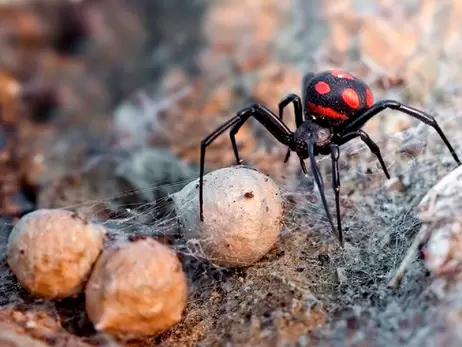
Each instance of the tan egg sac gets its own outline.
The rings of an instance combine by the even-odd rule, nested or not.
[[[27,214],[16,224],[11,233],[8,240],[7,259],[9,266],[23,287],[33,294],[48,299],[58,299],[75,295],[81,292],[94,264],[102,249],[105,230],[102,226],[94,224],[85,219],[74,212],[63,210],[40,209]]]
[[[86,288],[86,309],[89,317],[95,326],[96,330],[105,332],[128,339],[159,334],[171,327],[180,321],[186,304],[188,291],[186,278],[175,252],[158,242],[151,239],[134,241],[112,249],[105,250],[96,264]]]
[[[211,172],[204,177],[204,223],[199,220],[198,181],[192,182],[179,192],[172,195],[178,217],[185,236],[191,243],[197,243],[197,255],[207,258],[216,265],[227,267],[246,266],[256,262],[269,252],[276,242],[282,228],[283,210],[283,200],[277,184],[264,174],[252,169],[241,167],[230,167]]]

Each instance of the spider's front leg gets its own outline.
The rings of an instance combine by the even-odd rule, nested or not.
[[[297,128],[300,127],[303,122],[303,112],[302,103],[300,98],[298,95],[291,93],[282,99],[278,105],[279,111],[279,118],[282,122],[283,120],[283,109],[291,103],[293,103],[294,107],[294,110],[296,125]],[[284,160],[284,163],[287,163],[289,159],[291,150],[289,147]]]
[[[422,111],[393,100],[384,100],[376,103],[362,114],[345,126],[344,131],[345,134],[351,132],[359,130],[366,122],[379,113],[386,109],[389,109],[399,111],[419,120],[435,129],[449,150],[458,165],[461,165],[461,162],[450,143],[441,129],[434,117]]]
[[[300,127],[303,122],[303,113],[302,104],[301,100],[299,96],[293,93],[286,95],[278,104],[279,112],[279,117],[282,122],[283,120],[283,114],[284,108],[288,106],[291,102],[292,104],[293,102],[296,125],[297,128]]]
[[[205,160],[206,148],[220,135],[235,124],[240,121],[239,115],[237,115],[219,127],[205,138],[201,142],[200,165],[199,193],[200,217],[201,221],[203,221],[203,180],[205,164]]]
[[[294,105],[294,109],[296,125],[297,128],[301,126],[304,120],[305,120],[303,107],[302,105],[306,104],[307,100],[307,86],[309,82],[315,74],[310,72],[305,74],[302,78],[301,86],[303,99],[301,100],[299,96],[293,93],[288,95],[280,101],[279,106],[279,116],[282,121],[283,119],[283,110],[286,106],[292,102]],[[284,163],[287,163],[290,157],[291,151],[289,147],[284,160]]]
[[[279,118],[267,108],[260,104],[255,104],[239,112],[236,117],[239,117],[240,120],[236,122],[230,131],[230,138],[235,156],[238,165],[242,163],[239,153],[235,136],[247,120],[252,116],[258,121],[280,142],[287,145],[287,137],[291,138],[292,133],[288,127],[283,122],[280,118]]]
[[[338,165],[340,154],[340,149],[338,144],[332,144],[331,147],[332,171],[332,180],[333,188],[335,196],[336,207],[337,223],[338,234],[340,243],[343,247],[343,234],[341,222],[340,205],[340,185],[339,165]]]
[[[294,107],[295,119],[297,128],[301,126],[304,120],[303,112],[302,99],[297,95],[293,93],[290,93],[281,100],[278,105],[279,111],[279,118],[283,121],[283,109],[291,103],[293,103]],[[306,73],[302,78],[301,89],[302,87],[303,102],[307,102],[307,94],[306,96],[308,82],[314,77],[314,73]]]
[[[231,128],[230,134],[234,152],[239,163],[240,160],[237,149],[237,145],[235,139],[235,135],[246,121],[251,117],[253,117],[260,123],[281,143],[289,147],[293,147],[293,134],[290,130],[279,118],[263,105],[255,104],[242,110],[234,117],[219,127],[212,133],[202,140],[201,145],[200,171],[199,188],[200,220],[204,221],[203,212],[203,180],[205,165],[205,156],[207,147],[219,136],[226,131]]]
[[[316,162],[315,153],[316,142],[311,134],[309,137],[307,142],[308,156],[310,160],[312,172],[321,197],[321,200],[324,207],[325,211],[327,217],[333,233],[339,240],[343,248],[343,235],[341,229],[337,232],[334,225],[328,206],[324,190],[324,184],[322,176]],[[304,163],[302,159],[300,159],[300,163],[303,171],[306,174],[307,171]],[[337,176],[338,174],[338,166],[337,168]],[[337,217],[339,219],[339,213]]]

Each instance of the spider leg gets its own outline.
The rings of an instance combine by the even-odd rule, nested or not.
[[[238,132],[245,122],[252,116],[258,120],[264,127],[268,129],[279,142],[286,144],[288,139],[292,133],[288,127],[282,122],[282,120],[272,113],[269,109],[262,105],[258,104],[255,104],[239,112],[236,117],[239,117],[239,121],[232,125],[230,132],[230,138],[235,156],[238,165],[242,163],[239,154],[237,143],[235,137]]]
[[[302,171],[306,176],[308,173],[305,163],[301,157],[300,160],[300,165],[302,169]]]
[[[340,155],[340,150],[339,145],[335,144],[331,144],[331,149],[332,169],[333,179],[332,183],[335,195],[336,209],[337,223],[337,227],[340,244],[343,246],[343,234],[341,222],[340,207],[340,182],[339,167],[338,163]]]
[[[295,119],[297,128],[300,127],[303,122],[303,114],[302,103],[300,98],[298,95],[291,93],[282,99],[278,105],[279,109],[279,117],[282,122],[283,118],[283,109],[292,102],[294,106]],[[285,157],[284,163],[287,163],[289,159],[291,150],[289,148]]]
[[[432,126],[436,130],[454,158],[458,165],[462,165],[452,146],[441,129],[434,117],[422,111],[393,100],[384,100],[378,102],[350,123],[345,126],[344,133],[346,133],[360,129],[364,124],[374,116],[386,109],[390,109],[399,111],[417,119],[428,125]]]
[[[356,131],[343,135],[336,143],[340,146],[353,139],[353,138],[360,137],[363,142],[367,145],[370,150],[377,158],[387,178],[390,179],[390,175],[387,168],[382,156],[380,149],[376,143],[371,139],[367,133],[360,129]]]
[[[310,72],[305,74],[302,78],[301,89],[302,87],[302,100],[295,94],[290,94],[285,97],[279,104],[279,114],[281,121],[283,118],[283,108],[292,101],[294,104],[294,109],[296,121],[296,128],[300,127],[303,122],[307,118],[304,114],[303,110],[303,106],[306,102],[307,96],[306,94],[307,88],[306,89],[308,83],[312,78],[315,74]],[[289,148],[285,158],[284,163],[288,162],[290,155],[291,149]]]
[[[238,112],[236,116],[227,121],[206,137],[201,142],[200,172],[199,187],[200,220],[204,221],[203,212],[203,179],[204,173],[206,148],[219,136],[232,127],[233,127],[231,131],[233,133],[232,140],[233,146],[237,159],[239,159],[237,152],[237,146],[235,142],[234,135],[245,122],[247,120],[251,117],[253,117],[267,129],[278,141],[290,147],[293,147],[293,134],[287,126],[273,113],[263,105],[255,104]]]
[[[334,224],[330,213],[328,207],[324,191],[324,184],[322,176],[316,162],[315,155],[315,149],[316,143],[313,137],[314,136],[310,136],[307,144],[308,146],[308,152],[312,170],[313,175],[317,186],[321,196],[321,200],[325,210],[326,215],[330,224],[333,234],[341,241],[341,236],[336,232]],[[306,173],[306,168],[302,159],[301,161],[302,170]]]
[[[291,93],[286,96],[280,101],[278,105],[279,111],[279,117],[282,122],[283,118],[283,109],[291,103],[293,103],[295,116],[296,126],[297,128],[300,127],[303,122],[302,102],[299,96],[295,94]]]
[[[284,162],[285,163],[287,163],[290,157],[291,151],[291,150],[289,147],[285,157]]]

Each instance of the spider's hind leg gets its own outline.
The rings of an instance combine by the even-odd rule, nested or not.
[[[292,102],[294,106],[295,119],[297,128],[300,127],[303,122],[303,118],[302,103],[300,98],[298,95],[291,93],[286,96],[280,101],[278,105],[279,111],[279,117],[282,122],[283,118],[283,112],[284,108],[288,106]]]

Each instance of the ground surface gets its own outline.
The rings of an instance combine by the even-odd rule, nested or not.
[[[342,67],[369,82],[377,98],[395,98],[432,112],[460,154],[462,145],[458,127],[462,118],[460,25],[461,1],[446,1],[278,0],[163,2],[108,0],[75,2],[40,0],[0,6],[0,101],[2,105],[0,141],[0,211],[4,224],[0,234],[0,340],[4,330],[16,333],[16,341],[26,335],[51,346],[117,345],[109,337],[96,334],[85,315],[82,297],[55,303],[36,300],[21,289],[5,264],[4,252],[9,231],[19,216],[35,208],[68,207],[105,222],[118,234],[152,234],[151,224],[158,226],[170,209],[164,197],[197,177],[200,139],[251,101],[263,102],[276,112],[279,100],[289,92],[299,92],[302,73]],[[280,183],[287,203],[284,232],[274,249],[255,266],[232,270],[220,269],[183,254],[182,259],[190,281],[190,299],[182,322],[162,335],[141,341],[116,342],[126,346],[428,346],[460,346],[460,296],[448,298],[433,289],[437,283],[417,258],[397,290],[386,287],[421,225],[413,210],[425,193],[455,165],[436,133],[403,115],[388,111],[368,123],[364,129],[380,144],[393,178],[387,182],[374,157],[357,141],[342,150],[342,210],[348,240],[343,251],[331,236],[311,178],[300,175],[296,158],[283,165],[285,150],[252,121],[237,135],[245,164],[258,168]],[[206,169],[210,170],[235,163],[226,134],[208,149]],[[329,159],[320,159],[330,204],[333,208]],[[290,112],[285,112],[285,119],[291,127],[295,126]],[[165,225],[156,232],[162,235]]]

